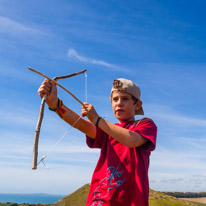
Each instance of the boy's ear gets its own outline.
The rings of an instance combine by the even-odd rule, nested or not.
[[[138,100],[135,105],[135,111],[139,110],[142,106],[142,101],[140,100]]]

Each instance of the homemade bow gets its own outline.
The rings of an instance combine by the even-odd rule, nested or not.
[[[42,99],[40,109],[39,115],[35,131],[34,141],[33,150],[32,167],[33,170],[35,170],[37,169],[38,149],[39,136],[41,127],[42,119],[43,121],[44,109],[45,103],[47,96],[46,94],[45,94]],[[79,72],[77,72],[70,74],[62,76],[55,77],[52,79],[43,74],[38,71],[33,69],[34,68],[28,67],[28,69],[48,79],[60,87],[67,92],[76,100],[84,107],[84,104],[74,95],[68,90],[58,83],[57,84],[57,80],[62,79],[68,78],[76,75],[81,74],[87,71],[86,69],[83,70]],[[44,157],[41,160],[42,162],[45,157]]]

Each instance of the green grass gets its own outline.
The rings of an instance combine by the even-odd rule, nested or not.
[[[152,206],[197,206],[190,203],[191,202],[181,200],[174,197],[163,194],[163,193],[151,190],[150,189],[150,194],[149,205]]]
[[[179,199],[156,191],[150,190],[150,194],[149,205],[152,206],[206,206],[206,204],[199,203],[195,202],[185,201]],[[58,206],[84,206],[86,205],[86,201],[89,190],[89,184],[87,184],[85,185],[76,191],[59,201],[54,205]]]

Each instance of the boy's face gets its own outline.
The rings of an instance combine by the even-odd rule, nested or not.
[[[141,108],[142,103],[143,102],[139,101],[135,104],[134,105],[134,100],[133,100],[131,95],[127,93],[120,91],[114,91],[111,96],[112,106],[113,112],[115,116],[119,121],[119,123],[120,123],[125,120],[129,120],[130,121],[134,120],[135,112],[137,110]]]

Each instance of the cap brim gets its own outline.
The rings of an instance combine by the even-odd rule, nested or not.
[[[144,115],[144,112],[142,106],[139,110],[135,111],[135,115]]]

